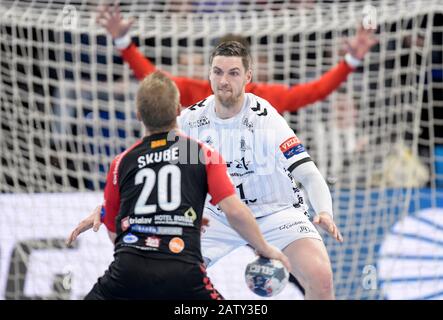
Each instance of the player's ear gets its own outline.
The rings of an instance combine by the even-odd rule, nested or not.
[[[252,80],[252,69],[248,69],[246,72],[246,83],[250,83]]]
[[[181,112],[182,108],[182,106],[179,102],[177,105],[176,115],[179,116]]]
[[[142,118],[140,113],[137,109],[136,116],[136,117],[138,121],[142,121]]]

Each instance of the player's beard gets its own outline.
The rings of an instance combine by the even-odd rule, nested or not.
[[[220,94],[218,90],[216,96],[216,97],[223,106],[224,107],[229,109],[235,106],[236,104],[239,100],[241,96],[241,94],[235,94],[231,87],[230,92],[230,94],[226,95],[224,94]]]

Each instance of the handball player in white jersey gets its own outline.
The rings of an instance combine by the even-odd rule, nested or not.
[[[307,216],[305,202],[295,183],[297,181],[302,184],[316,214],[313,222],[324,229],[338,241],[343,242],[341,234],[333,221],[332,202],[327,184],[302,144],[283,118],[267,101],[251,93],[245,93],[245,87],[252,79],[250,54],[244,46],[237,42],[231,41],[220,44],[215,48],[211,56],[209,77],[214,94],[183,111],[178,119],[178,124],[185,134],[208,144],[220,152],[226,161],[229,173],[239,196],[251,209],[267,241],[281,249],[289,258],[294,276],[298,279],[305,290],[305,299],[333,299],[334,295],[331,264],[325,247],[318,232]],[[209,266],[238,247],[247,243],[230,227],[224,214],[217,207],[211,206],[208,200],[203,214],[209,219],[209,224],[202,236],[202,253]]]

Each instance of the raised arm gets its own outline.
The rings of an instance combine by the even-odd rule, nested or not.
[[[348,76],[361,62],[365,55],[377,41],[374,36],[373,31],[360,28],[354,37],[346,42],[348,52],[345,59],[324,74],[319,79],[303,84],[298,84],[290,87],[280,84],[251,83],[246,87],[246,91],[253,93],[267,100],[281,113],[288,111],[292,112],[325,98],[335,90],[346,80]],[[123,59],[133,71],[136,78],[140,80],[156,70],[155,65],[141,53],[129,37],[128,32],[135,19],[124,19],[117,4],[112,7],[104,6],[98,9],[97,22],[106,29],[113,39],[115,45],[120,51]],[[203,99],[212,93],[209,81],[195,79],[184,77],[169,76],[177,83],[181,96],[180,101],[183,106],[189,106]]]
[[[345,42],[347,47],[347,53],[341,62],[322,75],[319,79],[306,83],[294,85],[290,87],[281,84],[251,83],[246,87],[246,91],[253,93],[267,100],[281,113],[287,111],[292,112],[316,102],[324,99],[335,90],[347,79],[348,75],[360,65],[361,61],[367,53],[377,42],[372,30],[367,30],[360,28],[355,36]],[[189,106],[203,99],[212,93],[209,82],[185,77],[170,77],[176,82],[181,93],[181,102],[183,106]],[[141,79],[155,70],[155,67],[150,61],[144,57],[134,44],[128,40],[122,42],[130,44],[121,51],[123,59],[127,62],[137,78]]]
[[[347,52],[344,59],[338,64],[325,73],[318,79],[307,83],[294,85],[288,88],[280,85],[264,84],[255,84],[253,83],[249,85],[249,91],[267,100],[281,113],[286,111],[293,112],[308,105],[324,99],[341,85],[352,71],[360,65],[365,56],[369,51],[378,41],[375,36],[373,30],[360,27],[354,37],[345,41]]]
[[[112,38],[115,46],[120,50],[123,60],[128,63],[134,74],[137,79],[141,80],[156,70],[155,65],[148,59],[144,56],[132,41],[128,33],[135,20],[134,18],[124,19],[120,11],[119,5],[115,2],[113,6],[102,6],[98,8],[96,22],[107,31]],[[180,97],[182,106],[189,106],[199,101],[212,94],[209,82],[183,77],[176,77],[169,75],[176,83],[181,93]]]
[[[107,5],[103,6],[99,6],[97,11],[96,22],[105,29],[112,38],[115,45],[121,52],[123,58],[129,65],[138,79],[141,80],[151,73],[155,71],[155,67],[149,60],[145,58],[137,48],[134,43],[132,43],[128,33],[135,20],[134,18],[126,19],[122,17],[117,1],[112,7]]]
[[[308,105],[324,99],[341,85],[347,78],[347,77],[354,69],[348,65],[346,61],[341,61],[340,63],[325,73],[318,79],[307,83],[299,84],[288,87],[286,85],[258,83],[252,83],[246,88],[248,92],[251,92],[269,101],[277,110],[280,114],[287,111],[293,112]]]

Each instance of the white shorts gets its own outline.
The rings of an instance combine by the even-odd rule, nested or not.
[[[256,219],[260,229],[267,241],[271,244],[282,250],[295,240],[306,238],[314,238],[323,241],[317,230],[302,210],[291,207],[281,211],[262,217]],[[247,243],[235,230],[231,228],[225,216],[223,215],[217,215],[208,210],[204,210],[204,216],[209,219],[209,225],[202,234],[202,253],[206,263],[210,266],[233,250]]]

